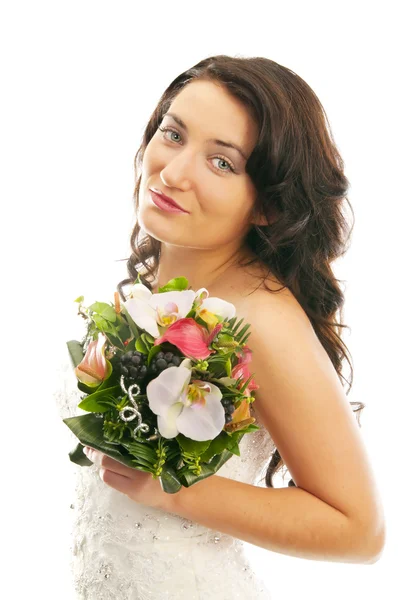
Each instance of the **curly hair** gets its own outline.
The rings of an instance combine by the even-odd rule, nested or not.
[[[343,379],[348,385],[348,395],[353,383],[353,368],[348,348],[342,339],[342,329],[348,327],[343,322],[344,292],[331,267],[332,262],[347,252],[354,221],[351,227],[344,213],[344,202],[348,205],[354,217],[353,209],[346,195],[349,187],[349,182],[344,173],[344,163],[337,149],[325,111],[319,99],[307,83],[290,69],[264,57],[249,57],[218,55],[206,58],[176,77],[164,92],[150,118],[134,160],[135,175],[134,206],[137,212],[143,155],[169,106],[184,86],[195,80],[213,81],[222,86],[243,104],[258,125],[259,133],[256,145],[246,164],[246,171],[254,184],[257,193],[251,216],[266,216],[268,225],[253,225],[245,241],[260,262],[269,267],[283,285],[279,290],[270,290],[264,281],[264,285],[271,294],[287,287],[298,301],[308,317],[318,338],[326,351],[343,385]],[[127,262],[128,278],[120,282],[116,288],[125,302],[123,287],[136,280],[139,273],[143,283],[152,289],[149,279],[158,271],[161,243],[143,231],[136,221],[130,238],[131,254]],[[273,487],[272,477],[284,466],[284,462],[274,443],[265,478],[266,487]],[[350,402],[360,425],[360,413],[366,405],[360,402]],[[344,359],[350,366],[349,382],[342,374]],[[145,274],[137,270],[138,266],[144,267]],[[294,480],[290,479],[288,486],[295,486]]]

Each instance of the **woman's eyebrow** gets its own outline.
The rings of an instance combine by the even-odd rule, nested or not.
[[[248,158],[243,151],[239,146],[233,143],[217,139],[210,139],[206,142],[214,143],[221,146],[230,148],[234,149],[239,152],[244,159],[248,161]],[[174,119],[184,130],[188,132],[188,128],[182,119],[175,114],[170,112],[166,112],[164,116],[168,116]]]

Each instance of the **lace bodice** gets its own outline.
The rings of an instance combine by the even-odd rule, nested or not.
[[[78,600],[177,600],[189,598],[193,600],[271,599],[270,593],[253,570],[246,552],[247,543],[173,514],[139,504],[104,483],[100,477],[98,466],[82,467],[70,463],[75,471],[76,488],[72,490],[70,507],[74,512],[71,553],[71,568]],[[234,455],[216,474],[256,485],[265,485],[259,481],[264,474],[264,467],[272,449],[268,432],[264,428],[243,436],[240,445],[240,457]],[[67,351],[56,375],[57,382],[54,394],[61,419],[86,413],[77,407],[81,396]],[[70,432],[70,450],[77,444],[77,438]]]

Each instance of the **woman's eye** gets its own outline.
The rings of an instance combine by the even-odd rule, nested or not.
[[[228,169],[216,167],[218,171],[226,172],[230,171],[234,173],[235,173],[235,170],[233,166],[226,158],[219,156],[218,157],[214,157],[210,160],[217,160],[226,164],[228,168]],[[164,134],[163,137],[167,139],[165,135],[165,133],[169,132],[173,134],[181,137],[179,133],[173,129],[166,127],[163,128],[159,126],[159,130]],[[171,142],[172,141],[176,141],[171,138],[169,138]],[[175,143],[182,143],[178,141]]]
[[[168,132],[174,133],[175,135],[179,136],[180,134],[174,130],[170,128],[163,128],[159,127],[159,130],[163,132],[163,133]],[[166,137],[165,135],[162,137]]]
[[[230,169],[233,173],[234,171],[234,170],[229,162],[224,159],[220,157],[215,157],[210,160],[217,160],[226,164],[229,170]],[[219,170],[226,171],[225,167]]]

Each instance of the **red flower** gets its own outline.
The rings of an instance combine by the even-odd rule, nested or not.
[[[242,349],[243,354],[238,358],[238,362],[233,368],[231,372],[231,376],[235,379],[239,379],[239,377],[243,377],[243,381],[241,383],[238,387],[239,389],[243,386],[245,381],[249,378],[251,374],[248,365],[252,359],[252,352],[246,344]],[[255,382],[253,378],[252,378],[245,390],[245,395],[250,395],[251,390],[256,390],[260,388]]]
[[[211,335],[192,318],[182,318],[177,321],[168,327],[165,333],[160,337],[155,339],[154,344],[155,346],[167,341],[174,345],[186,356],[197,360],[208,358],[214,351],[208,348],[215,334],[213,330]]]

